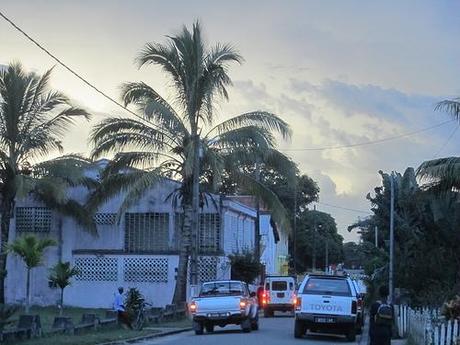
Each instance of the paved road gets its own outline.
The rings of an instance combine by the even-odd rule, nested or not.
[[[228,326],[224,328],[216,327],[216,331],[211,334],[205,334],[201,336],[196,336],[193,332],[189,332],[143,342],[137,345],[155,345],[157,344],[166,345],[256,345],[303,344],[308,345],[349,344],[355,344],[365,345],[364,342],[360,343],[361,338],[358,335],[356,343],[348,343],[344,336],[324,335],[325,336],[314,335],[310,333],[302,339],[294,339],[293,334],[294,318],[279,316],[274,318],[260,319],[260,330],[252,332],[248,334],[242,333],[239,327],[233,326]]]

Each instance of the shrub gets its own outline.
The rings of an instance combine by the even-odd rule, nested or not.
[[[231,278],[236,280],[240,280],[245,282],[249,284],[253,282],[258,275],[260,274],[261,270],[261,265],[258,261],[254,254],[248,251],[246,251],[241,254],[236,254],[228,255],[231,263]]]
[[[126,311],[128,314],[131,320],[134,320],[137,312],[138,312],[145,300],[144,297],[140,291],[136,288],[130,288],[127,293],[127,295],[125,301],[125,305]]]
[[[460,296],[456,296],[456,297],[449,301],[444,304],[442,310],[442,314],[448,319],[460,319]]]

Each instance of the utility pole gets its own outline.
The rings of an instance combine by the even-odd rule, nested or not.
[[[256,196],[256,212],[255,233],[255,255],[258,263],[260,263],[261,254],[260,249],[260,201],[259,196]],[[259,159],[257,156],[255,167],[255,178],[257,182],[260,182],[260,166]],[[259,272],[260,276],[261,272]]]
[[[293,265],[294,273],[297,277],[297,273],[296,254],[296,237],[297,219],[297,180],[294,186],[294,206],[293,233]]]
[[[326,238],[325,247],[325,252],[326,250],[325,257],[325,273],[328,273],[329,261],[329,244],[328,238]]]
[[[376,225],[374,229],[375,237],[375,247],[378,248],[378,228]]]
[[[313,243],[312,263],[312,271],[314,272],[316,269],[316,230],[317,232],[316,225],[316,205],[314,205],[314,211],[313,218],[314,224]]]
[[[393,271],[394,265],[394,173],[392,171],[390,181],[390,251],[389,274],[389,303],[393,303],[394,287],[393,288],[394,283],[393,278],[394,280],[394,275]]]

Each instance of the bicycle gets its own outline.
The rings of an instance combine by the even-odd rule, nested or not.
[[[152,304],[142,301],[140,304],[140,306],[136,313],[136,315],[133,327],[134,329],[139,331],[142,330],[146,321],[145,310],[147,305],[148,306],[152,306]]]

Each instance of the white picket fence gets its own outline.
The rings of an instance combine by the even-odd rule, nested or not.
[[[440,315],[439,309],[431,309],[425,308],[417,309],[413,309],[407,306],[397,306],[398,316],[397,320],[399,335],[402,337],[409,337],[418,345],[460,345],[460,329],[458,320],[445,320],[445,318]]]

